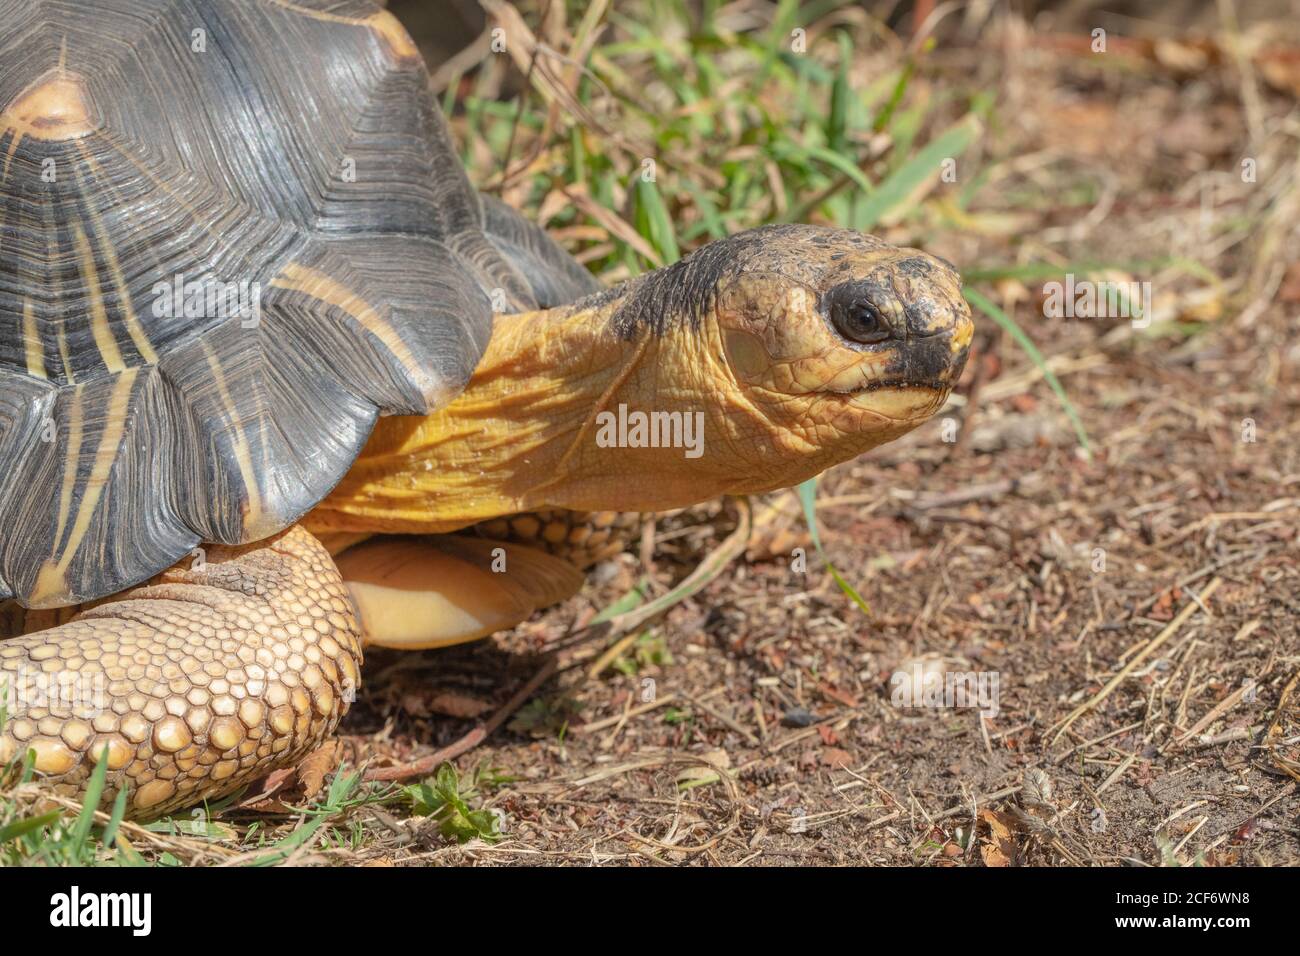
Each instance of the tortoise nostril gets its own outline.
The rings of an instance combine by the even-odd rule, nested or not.
[[[922,311],[916,304],[909,304],[905,309],[905,323],[907,331],[911,334],[921,335],[925,334],[927,323]]]
[[[909,304],[905,311],[908,337],[922,338],[931,336],[951,328],[953,323],[943,320],[946,314],[945,310],[922,306],[917,304]]]

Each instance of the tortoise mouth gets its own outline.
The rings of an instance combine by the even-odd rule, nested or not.
[[[846,407],[868,416],[885,418],[899,424],[916,425],[928,419],[938,412],[951,390],[951,384],[937,380],[912,381],[900,379],[873,382],[851,392],[841,394]]]
[[[943,392],[951,389],[951,383],[938,380],[919,381],[899,379],[887,379],[887,380],[871,382],[856,390],[851,394],[869,393],[885,389],[908,389],[927,390],[937,392]]]

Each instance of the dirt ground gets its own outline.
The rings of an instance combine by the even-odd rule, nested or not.
[[[807,545],[793,495],[774,498],[783,532],[758,534],[750,553],[623,648],[616,668],[593,640],[561,651],[556,672],[483,743],[455,760],[463,774],[487,766],[513,778],[484,797],[501,815],[505,839],[449,846],[429,829],[400,826],[358,852],[368,862],[987,865],[1129,864],[1293,865],[1300,862],[1300,792],[1263,743],[1271,725],[1293,738],[1298,717],[1277,711],[1300,660],[1300,273],[1296,245],[1300,72],[1286,58],[1237,71],[1221,46],[1126,47],[1124,68],[1101,72],[1050,37],[1008,19],[984,43],[998,52],[999,122],[985,143],[986,160],[1011,157],[976,212],[1010,225],[950,234],[935,251],[962,265],[1058,255],[1009,234],[1048,236],[1077,261],[1196,260],[1201,271],[1166,263],[1137,277],[1152,281],[1156,324],[1144,332],[1125,320],[1044,319],[1042,279],[984,284],[1039,344],[1081,415],[1093,448],[1087,461],[1048,386],[1020,349],[983,317],[965,381],[949,409],[909,436],[828,473],[818,491],[826,551],[874,611],[870,619],[842,594],[811,551],[806,574],[792,569],[792,548]],[[491,641],[449,651],[369,656],[366,688],[343,728],[352,755],[379,767],[419,759],[457,740],[510,701],[572,632],[648,574],[657,595],[684,577],[735,527],[736,506],[720,503],[653,523],[638,554],[598,568],[581,597]],[[973,707],[897,707],[894,674],[916,666],[997,676],[998,712],[984,719]],[[980,68],[981,48],[957,46],[935,53],[952,72]],[[1098,185],[1099,199],[1078,203],[1072,183]],[[1258,161],[1255,182],[1238,175],[1245,155]],[[1057,196],[1027,209],[1019,195]]]

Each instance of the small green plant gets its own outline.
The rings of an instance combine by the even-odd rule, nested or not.
[[[500,774],[496,768],[476,769],[467,782],[462,782],[452,764],[445,763],[438,768],[434,777],[418,784],[405,786],[401,789],[413,815],[433,817],[443,837],[464,843],[477,838],[491,843],[501,839],[499,815],[487,809],[471,807],[471,803],[483,789],[493,789],[513,779]]]
[[[670,666],[674,661],[663,637],[647,631],[638,636],[632,648],[632,653],[620,656],[613,663],[613,668],[626,676],[634,676],[647,667],[654,666]]]
[[[1172,840],[1164,830],[1158,830],[1154,839],[1160,858],[1160,867],[1181,868],[1187,866],[1198,868],[1206,866],[1204,851],[1198,851],[1193,860],[1188,864],[1181,863],[1175,853],[1175,848]]]
[[[362,785],[362,775],[360,771],[347,772],[346,765],[341,765],[332,777],[324,795],[303,810],[304,821],[287,836],[267,846],[267,852],[260,854],[248,863],[252,866],[272,866],[286,861],[296,851],[320,837],[328,843],[339,845],[349,842],[325,827],[344,823],[351,812],[369,804],[386,802],[388,795],[384,790]]]
[[[687,723],[693,720],[693,714],[688,710],[668,706],[665,710],[662,718],[663,722],[675,726],[681,724]]]

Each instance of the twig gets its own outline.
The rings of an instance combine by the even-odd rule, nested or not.
[[[1256,689],[1258,685],[1257,681],[1252,680],[1243,684],[1237,691],[1230,695],[1213,708],[1184,733],[1169,744],[1166,749],[1171,751],[1177,749],[1188,740],[1198,735],[1207,727],[1229,710],[1236,706],[1245,696],[1250,691]]]
[[[688,695],[687,699],[693,704],[719,721],[732,730],[741,735],[754,746],[760,746],[761,742],[754,734],[733,719],[699,699]]]
[[[1121,763],[1096,790],[1095,792],[1098,797],[1122,776],[1137,759],[1135,754],[1129,754]]]
[[[1249,727],[1237,727],[1210,738],[1196,741],[1192,744],[1192,749],[1205,749],[1219,745],[1219,744],[1251,739],[1256,731]]]
[[[635,630],[702,589],[713,580],[736,558],[744,552],[749,540],[751,527],[751,508],[746,498],[735,498],[739,520],[733,532],[679,584],[664,595],[640,606],[580,629],[552,646],[550,650],[561,651],[595,639],[610,639]]]
[[[1209,816],[1203,816],[1178,844],[1171,850],[1171,855],[1175,858],[1187,843],[1204,825],[1209,820]]]
[[[1216,577],[1209,583],[1196,600],[1189,602],[1169,624],[1121,669],[1096,695],[1077,707],[1061,722],[1051,742],[1053,746],[1064,732],[1081,716],[1105,700],[1147,657],[1162,645],[1197,611],[1204,607],[1204,601],[1217,590],[1221,583],[1221,579]]]
[[[1144,721],[1140,720],[1090,740],[1085,740],[1069,750],[1062,753],[1053,759],[1053,763],[1060,764],[1076,752],[1095,745],[1116,736],[1143,726]]]
[[[989,804],[994,801],[1016,793],[1020,791],[1021,786],[1017,784],[1003,788],[986,795],[980,795],[975,798],[976,804]],[[930,817],[928,821],[933,822],[959,815],[969,810],[963,804]]]
[[[668,704],[676,698],[676,693],[669,693],[658,697],[654,701],[610,717],[588,723],[571,726],[568,731],[570,735],[579,735],[598,731],[652,711]]]

